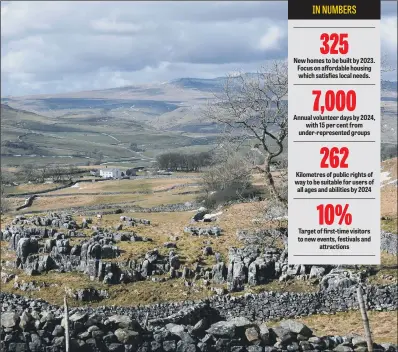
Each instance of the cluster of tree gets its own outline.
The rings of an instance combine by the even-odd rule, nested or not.
[[[7,186],[12,186],[17,180],[14,173],[1,169],[0,178],[0,213],[3,214],[10,210],[10,203],[8,199],[6,197],[8,192],[7,191]]]
[[[173,171],[182,171],[189,172],[198,171],[207,166],[211,165],[212,161],[212,155],[210,152],[190,153],[182,153],[171,152],[162,154],[157,157],[157,165],[159,169],[163,169]]]
[[[382,161],[393,158],[397,157],[397,145],[395,144],[381,143],[381,159]]]
[[[128,169],[125,171],[125,175],[128,176],[132,176],[136,175],[136,169],[131,168],[133,169]],[[122,173],[123,175],[123,172]]]
[[[19,149],[34,151],[36,147],[33,144],[25,142],[26,141],[5,141],[5,142],[1,144],[5,147]]]
[[[242,156],[237,154],[230,156],[225,160],[216,162],[202,174],[202,188],[205,192],[205,196],[204,198],[206,207],[212,208],[219,204],[229,201],[236,200],[247,197],[252,187],[252,178],[251,169],[246,161]]]
[[[6,200],[6,195],[5,184],[3,181],[3,179],[1,179],[0,188],[0,213],[3,214],[9,210],[9,202],[7,198]]]
[[[55,165],[51,167],[41,168],[35,168],[31,165],[24,165],[21,171],[26,182],[39,183],[43,183],[47,179],[51,179],[55,183],[68,183],[72,181],[74,176],[80,173],[84,172],[84,170],[81,170],[74,166],[65,166]]]

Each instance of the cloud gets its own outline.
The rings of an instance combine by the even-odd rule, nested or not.
[[[397,68],[397,1],[382,1],[381,6],[381,21],[380,26],[381,44],[381,48],[382,54],[386,59],[387,63],[390,67]],[[394,72],[388,72],[382,75],[386,79],[393,80],[397,80],[396,71]]]
[[[209,77],[221,76],[233,71],[255,71],[267,60],[287,58],[287,2],[234,1],[158,2],[98,2],[82,1],[14,2],[6,1],[1,3],[2,95],[14,95],[65,92],[83,89],[99,89],[124,85],[168,80],[183,77]],[[381,28],[383,50],[387,52],[390,61],[396,65],[396,4],[382,4],[383,18]]]
[[[260,38],[259,48],[264,51],[271,49],[275,49],[279,47],[279,44],[285,35],[283,32],[282,28],[281,28],[277,26],[273,26],[268,29],[268,31]]]
[[[384,56],[386,63],[389,67],[397,68],[397,17],[387,16],[381,21],[380,30],[381,40],[382,56]],[[391,80],[396,80],[396,71],[391,71],[383,74],[383,78]]]
[[[381,24],[380,29],[383,46],[384,49],[388,51],[393,52],[397,50],[397,17],[394,17],[390,16],[385,18],[381,21]]]

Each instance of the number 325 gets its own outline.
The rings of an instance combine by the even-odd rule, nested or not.
[[[330,34],[326,33],[322,33],[320,37],[322,41],[323,46],[320,47],[321,54],[347,54],[349,49],[348,37],[348,33],[332,33]]]

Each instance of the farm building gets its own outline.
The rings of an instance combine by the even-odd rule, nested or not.
[[[100,176],[104,178],[119,178],[123,175],[122,174],[120,170],[121,169],[113,168],[109,168],[104,169],[101,169],[100,172]]]

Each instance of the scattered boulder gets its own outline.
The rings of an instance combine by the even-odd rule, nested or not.
[[[69,288],[66,291],[67,295],[71,298],[78,301],[85,302],[99,301],[103,299],[108,298],[109,296],[108,292],[105,290],[98,290],[94,288],[86,288],[74,290],[73,290]]]
[[[177,247],[176,243],[172,242],[167,242],[162,245],[166,248],[177,248]]]
[[[326,271],[324,267],[314,266],[312,266],[311,269],[309,276],[310,279],[317,278],[315,279],[320,279],[324,276],[325,272]]]
[[[208,246],[207,246],[203,248],[203,255],[208,256],[213,254],[213,252],[212,247]]]
[[[294,333],[300,335],[307,337],[311,337],[312,335],[312,330],[310,329],[304,324],[300,322],[293,320],[287,320],[280,323],[281,327]]]
[[[199,208],[201,209],[198,209],[197,213],[194,215],[193,220],[197,222],[203,220],[205,215],[207,214],[207,209],[203,207]]]
[[[202,228],[191,226],[184,228],[184,233],[186,233],[195,236],[220,236],[222,233],[222,229],[219,227],[215,226],[206,228]]]
[[[352,272],[353,271],[348,271],[343,269],[335,268],[330,271],[330,273],[324,276],[321,281],[320,284],[322,290],[337,290],[347,288],[356,285],[362,281],[359,275]]]
[[[207,333],[216,337],[230,337],[230,338],[234,337],[235,333],[235,329],[236,327],[234,323],[232,322],[225,321],[221,321],[211,325],[210,328],[206,330]]]

